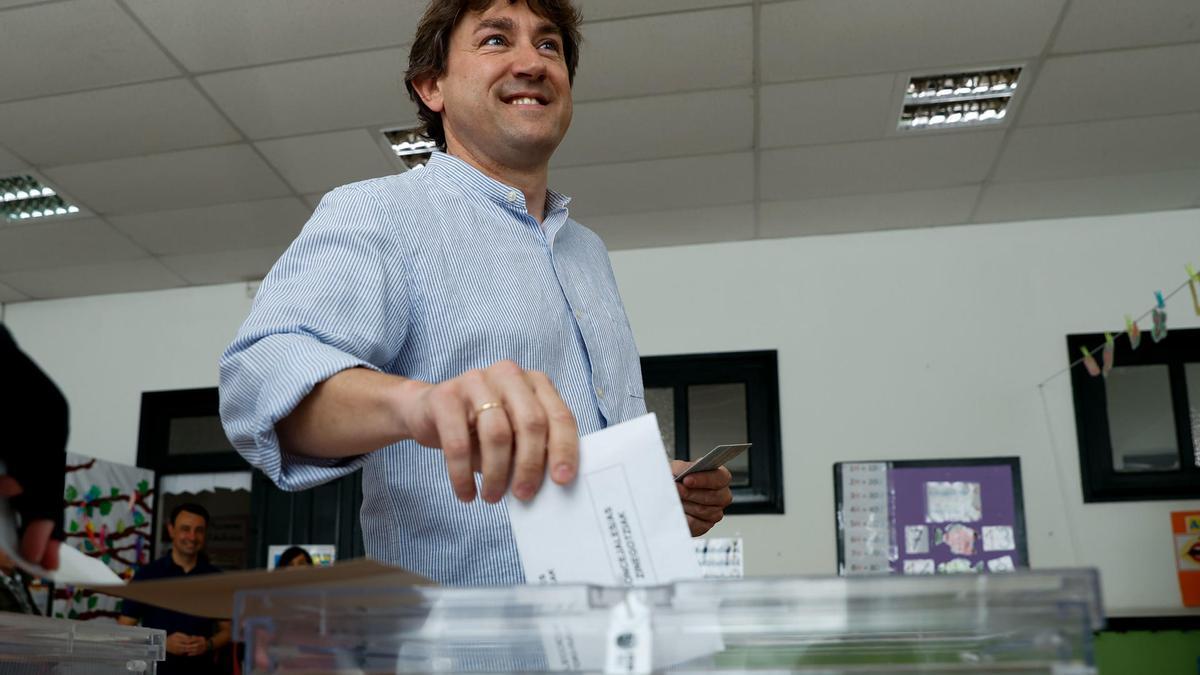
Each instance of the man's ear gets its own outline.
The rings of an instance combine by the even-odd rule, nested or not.
[[[444,102],[438,78],[431,76],[426,76],[420,78],[414,79],[412,83],[415,90],[427,107],[435,113],[441,113],[444,108]]]

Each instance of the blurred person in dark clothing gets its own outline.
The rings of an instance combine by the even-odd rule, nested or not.
[[[231,626],[229,621],[220,621],[155,607],[127,599],[122,604],[122,616],[117,620],[124,625],[138,625],[167,631],[167,658],[165,663],[160,664],[157,672],[163,675],[196,675],[220,672],[215,661],[216,653],[230,643]],[[172,544],[171,552],[140,569],[134,576],[133,582],[221,573],[220,569],[210,563],[203,551],[209,517],[207,510],[201,505],[189,503],[174,507],[167,527]]]
[[[18,346],[7,329],[0,324],[0,374],[4,385],[0,394],[0,423],[6,431],[0,443],[0,460],[5,465],[0,474],[0,496],[5,497],[19,517],[19,554],[25,559],[46,569],[57,569],[62,538],[63,500],[65,477],[65,458],[69,419],[66,400],[52,381]]]

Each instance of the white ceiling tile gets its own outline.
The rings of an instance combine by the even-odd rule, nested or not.
[[[878,75],[763,86],[760,92],[760,146],[765,148],[824,143],[880,139],[896,128],[899,112],[890,108],[896,81],[896,75]]]
[[[311,211],[316,209],[322,199],[325,195],[325,193],[314,193],[301,196]]]
[[[1097,177],[1062,180],[991,184],[984,192],[974,222],[992,222],[1117,214],[1186,208],[1192,205],[1200,191],[1200,171]]]
[[[1175,115],[1015,129],[1007,143],[993,180],[1004,182],[1174,171],[1200,167],[1200,114]]]
[[[1065,0],[910,0],[902,3],[891,0],[802,0],[761,7],[761,70],[763,82],[803,80],[914,69],[952,67],[1019,60],[1041,54]]]
[[[410,43],[425,4],[424,0],[355,0],[351,3],[321,0],[207,0],[127,0],[127,4],[164,46],[192,72],[200,72]]]
[[[23,5],[36,4],[45,0],[0,0],[0,9],[16,7]]]
[[[816,146],[762,152],[760,177],[762,199],[769,201],[788,201],[851,194],[898,192],[969,185],[982,182],[991,167],[1003,139],[1003,131],[967,132],[963,131],[892,140]]]
[[[127,83],[176,75],[178,70],[135,22],[112,0],[72,0],[7,10],[0,16],[0,64],[4,64],[0,101],[42,96],[87,88]]]
[[[724,9],[587,24],[583,28],[584,40],[574,93],[576,101],[661,94],[682,91],[747,86],[753,81],[752,12],[748,6]]]
[[[587,218],[602,215],[672,210],[753,202],[753,154],[748,152],[730,154],[566,168],[551,172],[550,187],[573,197],[570,209],[575,218],[587,226]]]
[[[58,185],[99,214],[125,214],[185,208],[285,196],[291,191],[249,145],[232,145],[57,167],[45,172]]]
[[[267,159],[298,192],[309,193],[324,191],[348,183],[395,173],[393,165],[389,162],[375,138],[365,130],[346,131],[265,141],[256,144]]]
[[[289,244],[296,237],[312,211],[296,197],[221,205],[199,208],[110,217],[113,226],[129,235],[133,240],[155,255],[191,254]]]
[[[955,188],[883,194],[858,195],[787,202],[766,202],[760,205],[759,236],[764,238],[835,234],[894,229],[904,229],[968,223],[981,186],[974,185]]]
[[[253,139],[280,137],[340,129],[412,122],[416,120],[416,107],[409,99],[401,80],[407,65],[407,54],[404,50],[390,49],[232,71],[203,76],[197,80],[242,131]]]
[[[0,284],[0,303],[18,302],[30,299],[28,296],[4,284]]]
[[[23,161],[14,155],[4,147],[0,147],[0,174],[6,174],[15,173],[29,168],[27,163]]]
[[[1200,43],[1186,45],[1058,57],[1047,60],[1041,68],[1025,101],[1020,119],[1021,126],[1165,114],[1200,110]]]
[[[587,226],[601,237],[609,250],[686,245],[754,239],[754,207],[750,204],[729,206],[605,216],[589,219]]]
[[[9,285],[33,299],[46,299],[156,290],[179,287],[185,285],[179,277],[153,258],[144,258],[137,260],[73,267],[32,270],[0,274],[0,282]]]
[[[192,284],[213,284],[262,279],[285,250],[286,245],[279,245],[252,249],[217,252],[188,255],[170,256],[161,258],[162,263]]]
[[[84,264],[147,258],[148,253],[98,218],[69,218],[62,220],[50,220],[0,227],[0,272],[13,272],[32,269],[74,266]]]
[[[1058,33],[1054,46],[1054,52],[1076,52],[1156,45],[1200,40],[1200,5],[1194,0],[1140,0],[1133,2],[1126,0],[1073,0]]]
[[[576,105],[570,131],[554,156],[553,167],[637,160],[695,154],[707,154],[749,150],[753,144],[753,92],[749,89],[735,89],[587,103]]]
[[[58,165],[162,152],[184,148],[233,142],[241,138],[190,82],[181,79],[127,86],[0,104],[0,141],[36,165]]]
[[[657,14],[736,5],[746,5],[751,4],[749,0],[655,0],[651,3],[644,0],[576,0],[574,4],[581,10],[585,22],[629,17],[650,14]]]

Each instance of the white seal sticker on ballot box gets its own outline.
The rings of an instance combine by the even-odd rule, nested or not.
[[[607,638],[605,675],[637,675],[650,674],[653,668],[652,655],[652,646],[653,634],[649,607],[643,600],[643,591],[629,590],[624,602],[612,607]]]

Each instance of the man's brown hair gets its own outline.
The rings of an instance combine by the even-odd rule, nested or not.
[[[428,77],[435,78],[445,74],[451,33],[465,14],[484,11],[497,2],[507,2],[511,5],[519,1],[526,2],[533,13],[555,25],[559,30],[563,44],[563,53],[568,69],[569,80],[572,84],[578,62],[581,37],[579,26],[582,17],[570,0],[432,0],[420,21],[410,53],[409,67],[405,76],[405,84],[410,96],[418,106],[418,116],[424,126],[424,135],[436,142],[440,149],[445,150],[446,140],[441,115],[426,106],[414,87],[414,80]]]

